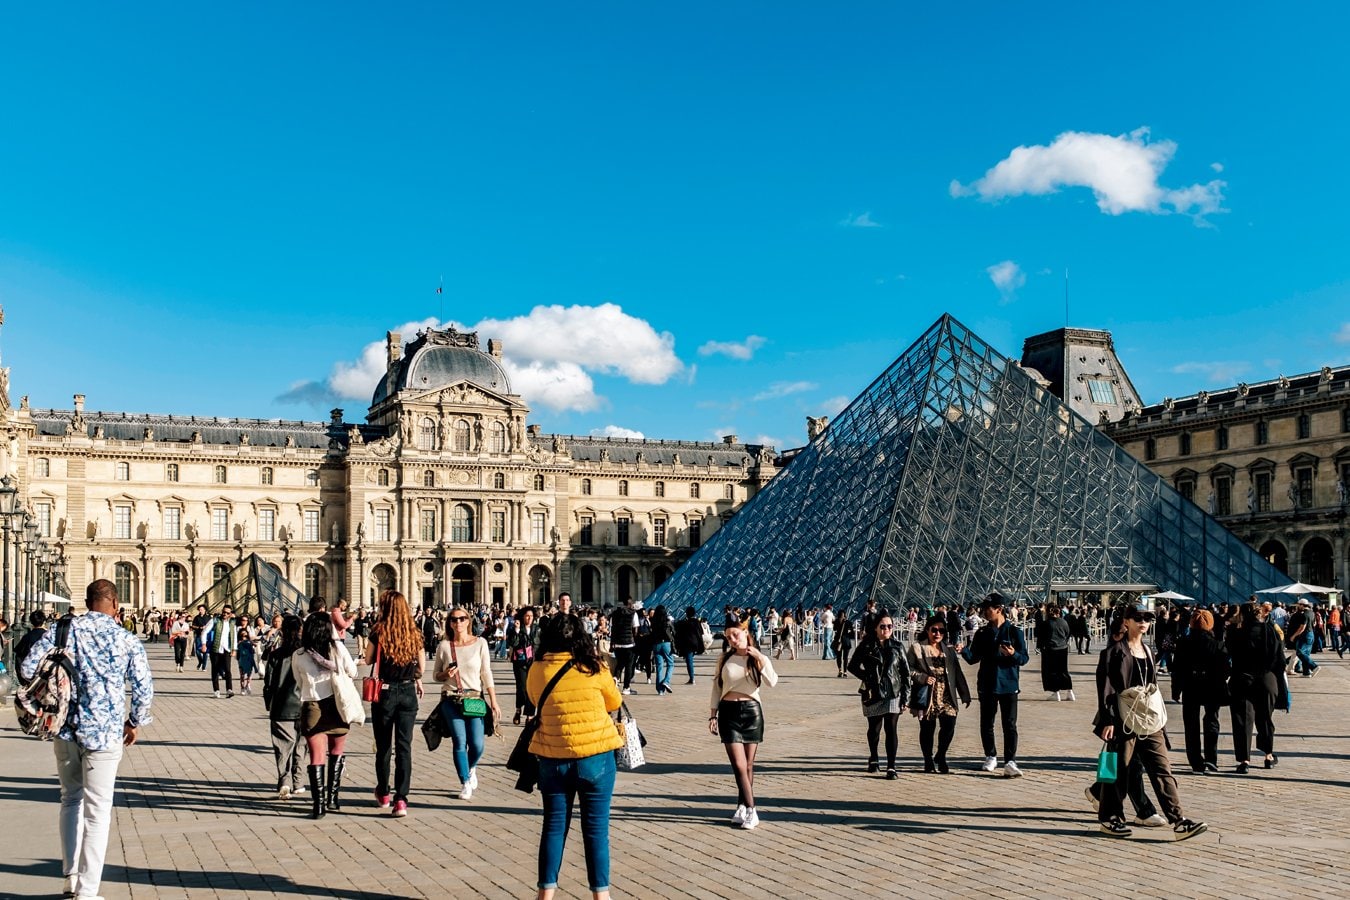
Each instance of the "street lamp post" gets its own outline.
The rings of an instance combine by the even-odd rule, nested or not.
[[[9,550],[10,540],[10,521],[14,514],[18,492],[11,475],[6,474],[0,481],[0,535],[3,541],[3,574],[0,578],[0,608],[4,608],[6,619],[13,621],[17,612],[17,605],[11,588]]]
[[[37,538],[37,525],[34,517],[30,514],[25,516],[24,535],[24,545],[26,553],[25,566],[25,572],[26,588],[24,598],[23,616],[26,620],[32,610],[34,601],[37,569],[36,564],[36,555],[39,542]]]

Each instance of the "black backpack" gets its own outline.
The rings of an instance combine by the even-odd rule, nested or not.
[[[78,678],[72,654],[68,647],[69,633],[73,616],[68,614],[59,619],[55,626],[54,646],[39,662],[32,680],[16,693],[16,718],[24,733],[45,740],[53,740],[66,725],[76,728],[78,716]]]

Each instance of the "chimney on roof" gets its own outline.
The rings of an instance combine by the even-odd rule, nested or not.
[[[400,359],[401,355],[401,334],[392,331],[387,333],[386,338],[387,360],[387,365],[391,365]]]
[[[538,437],[541,433],[541,426],[538,424],[532,424],[527,426],[527,433],[533,437]]]
[[[502,341],[495,339],[488,339],[488,351],[490,355],[497,359],[501,359],[503,350]]]
[[[82,413],[84,410],[85,400],[86,398],[84,394],[78,393],[73,395],[74,409],[76,413]]]
[[[735,434],[727,434],[729,435],[724,435],[722,439],[724,444],[728,445],[732,445],[736,444],[738,440],[738,436]]]

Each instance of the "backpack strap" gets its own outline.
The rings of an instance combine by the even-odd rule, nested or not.
[[[56,649],[64,650],[68,643],[71,626],[73,619],[73,613],[67,613],[58,619],[55,633],[54,642]]]

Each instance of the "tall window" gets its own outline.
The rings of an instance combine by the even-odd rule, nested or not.
[[[1264,420],[1260,420],[1255,423],[1255,443],[1258,445],[1264,445],[1268,443],[1269,439],[1269,428],[1268,423]]]
[[[545,488],[545,480],[543,474],[536,474],[533,478],[533,489],[536,491],[543,491]]]
[[[1309,466],[1298,468],[1295,472],[1295,488],[1297,508],[1302,509],[1310,509],[1313,505],[1313,469]]]
[[[451,534],[451,540],[457,542],[473,542],[473,512],[467,505],[459,504],[452,509]]]
[[[420,540],[424,542],[432,542],[436,541],[436,509],[422,509],[420,512]]]
[[[320,474],[318,470],[315,469],[306,471],[305,481],[307,486],[314,487],[318,487],[320,480]]]
[[[502,454],[506,452],[506,429],[504,424],[500,422],[496,422],[491,426],[490,445],[490,452],[497,454]]]
[[[504,489],[506,485],[506,482],[504,473],[498,472],[493,475],[492,483],[493,489],[500,490]]]
[[[306,509],[302,511],[302,540],[310,542],[318,541],[320,537],[319,533],[320,529],[320,511],[316,509]]]
[[[1269,472],[1257,472],[1254,477],[1256,512],[1269,512],[1271,508],[1271,497],[1272,477]]]
[[[114,522],[113,537],[119,539],[131,539],[131,523],[132,507],[128,505],[119,505],[114,507]]]
[[[39,535],[43,537],[50,537],[52,533],[52,522],[53,510],[51,502],[41,501],[35,505]]]
[[[583,546],[591,546],[593,543],[593,518],[589,516],[583,516],[579,518],[580,524],[580,530],[579,543]]]
[[[182,602],[182,593],[184,578],[184,572],[181,566],[174,563],[167,563],[164,568],[164,576],[163,599],[166,605],[180,606]]]
[[[1179,453],[1183,456],[1187,456],[1191,454],[1192,448],[1192,435],[1188,432],[1182,432],[1179,437]]]
[[[689,485],[689,495],[691,499],[696,499],[700,498],[700,484],[696,482]]]
[[[620,480],[618,484],[618,492],[620,496],[629,496],[629,482],[626,480]]]
[[[305,592],[307,596],[312,597],[320,595],[322,591],[322,568],[316,564],[306,564],[304,571],[304,576]]]
[[[435,476],[433,470],[428,470],[424,472],[423,479],[423,487],[435,487]]]
[[[374,514],[375,533],[374,536],[375,540],[381,542],[387,542],[390,540],[391,528],[391,511],[388,509],[375,509]]]
[[[1227,426],[1219,426],[1216,431],[1216,448],[1219,450],[1227,450],[1229,447],[1229,434]]]
[[[664,547],[666,544],[667,520],[663,518],[657,518],[653,520],[652,545],[658,547]]]
[[[222,541],[229,539],[229,514],[228,509],[219,507],[211,509],[211,540]]]
[[[166,464],[166,481],[171,482],[179,482],[179,465],[174,463]]]
[[[119,605],[124,606],[132,605],[133,600],[134,570],[130,563],[120,562],[114,566],[114,582],[116,587]]]
[[[390,482],[390,474],[388,469],[380,468],[377,473],[377,484],[380,486],[388,486]]]
[[[1150,461],[1155,460],[1157,456],[1156,441],[1154,438],[1150,437],[1145,441],[1145,460]]]
[[[419,421],[418,434],[418,449],[426,451],[431,451],[436,449],[436,423],[431,417],[424,417]]]
[[[469,422],[462,419],[457,421],[454,427],[454,450],[460,452],[468,452],[470,448],[470,438],[471,434]]]
[[[130,481],[130,475],[129,462],[120,461],[115,464],[115,480],[120,481]]]
[[[274,481],[274,470],[270,467],[263,467],[260,472],[260,484],[267,486],[273,485]]]
[[[181,518],[182,514],[182,509],[178,507],[169,507],[164,509],[163,518],[163,538],[169,540],[180,540],[182,536]]]
[[[1177,482],[1177,489],[1182,496],[1189,501],[1194,501],[1194,490],[1195,484],[1193,480],[1189,479],[1185,479]]]
[[[229,565],[222,563],[217,563],[212,566],[212,582],[213,584],[228,575],[231,569]]]
[[[729,483],[724,486],[724,498],[727,500],[734,500],[735,498],[734,485]]]
[[[227,468],[223,465],[218,465],[214,467],[214,483],[221,484],[227,484]],[[268,476],[270,479],[270,469],[268,472]],[[264,483],[271,484],[270,480]]]
[[[531,514],[531,542],[537,544],[542,544],[546,542],[546,514],[541,512]]]
[[[1115,395],[1112,383],[1099,380],[1089,380],[1088,383],[1091,400],[1094,404],[1115,404]]]
[[[1350,404],[1342,408],[1342,433],[1350,433]]]
[[[266,542],[270,542],[275,540],[276,510],[269,508],[259,509],[259,540]]]
[[[616,520],[616,544],[619,546],[629,546],[630,538],[630,519],[626,517],[621,517]]]
[[[659,498],[665,497],[665,490],[666,486],[664,481],[656,481],[654,487],[654,495]]]
[[[35,461],[35,477],[50,477],[50,460],[46,458],[37,458]]]
[[[1232,514],[1232,483],[1229,477],[1218,477],[1215,481],[1215,492],[1216,496],[1215,513],[1220,516],[1226,516]]]
[[[695,548],[701,546],[702,521],[699,519],[694,519],[689,522],[688,530],[689,548]]]
[[[581,484],[581,493],[584,495],[592,495],[592,482],[590,478],[583,478]]]
[[[1297,439],[1308,439],[1311,435],[1311,422],[1310,415],[1306,413],[1302,413],[1296,418]]]
[[[495,543],[505,543],[506,539],[506,515],[505,511],[497,510],[491,511],[491,541]]]

